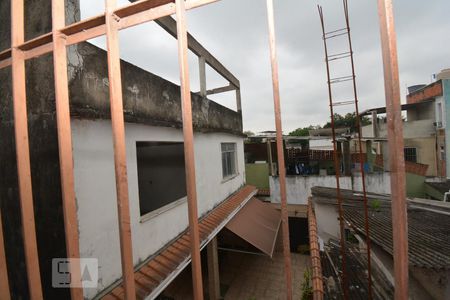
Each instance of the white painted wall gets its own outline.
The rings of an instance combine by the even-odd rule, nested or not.
[[[329,187],[336,188],[336,181],[335,176],[286,176],[287,194],[287,200],[289,204],[307,204],[308,198],[311,194],[311,188],[315,186]],[[378,193],[390,193],[390,173],[386,172],[380,173],[366,174],[366,188],[367,192]],[[362,191],[362,184],[360,175],[354,175],[353,181],[351,176],[340,177],[340,187],[343,189],[350,189],[358,191]],[[269,176],[269,181],[271,193],[270,200],[274,203],[280,203],[280,194],[279,181],[278,177]]]
[[[289,204],[307,204],[308,198],[311,194],[311,188],[315,186],[332,187],[336,187],[336,181],[335,176],[286,176],[287,194],[287,200]],[[276,203],[280,203],[280,195],[279,178],[277,177],[270,176],[269,179],[271,195],[271,202]],[[340,180],[341,188],[346,189],[351,189],[351,177],[341,177]]]
[[[311,139],[309,142],[309,149],[314,150],[333,150],[333,144],[332,139],[328,139],[324,138],[325,139]]]
[[[85,289],[84,294],[89,299],[121,277],[120,253],[113,153],[112,134],[110,121],[72,120],[72,128],[74,159],[75,189],[77,199],[81,257],[99,258],[99,284],[97,289]],[[188,227],[188,223],[186,202],[142,223],[140,218],[138,184],[136,158],[136,141],[183,141],[182,131],[177,129],[133,124],[126,124],[127,168],[128,172],[130,209],[133,249],[133,257],[135,265],[144,260]],[[204,214],[226,198],[244,184],[245,176],[243,138],[232,135],[217,133],[204,134],[196,133],[194,138],[199,217]],[[239,175],[228,181],[222,182],[221,142],[237,142],[238,169]]]
[[[318,235],[321,240],[326,243],[331,239],[340,239],[340,223],[339,225],[337,206],[331,205],[327,205],[318,203],[314,203],[314,211],[316,215]]]
[[[390,177],[390,172],[381,172],[379,173],[375,173],[365,174],[366,187],[366,191],[368,192],[382,194],[391,194]],[[353,176],[353,190],[358,191],[362,191],[362,183],[361,176],[358,174]]]

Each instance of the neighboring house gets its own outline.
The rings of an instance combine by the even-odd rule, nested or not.
[[[403,123],[404,145],[405,160],[409,162],[418,163],[428,165],[426,176],[433,177],[446,177],[446,171],[448,162],[446,160],[446,149],[450,149],[446,143],[448,133],[447,126],[450,121],[450,112],[447,112],[447,107],[450,107],[450,70],[444,70],[436,76],[436,81],[428,85],[418,85],[409,87],[406,103],[401,106],[402,111],[406,112],[406,119]],[[372,116],[372,124],[362,128],[362,133],[364,138],[374,138],[387,139],[387,125],[385,117],[378,116],[387,112],[385,107],[368,109],[360,114],[362,116]],[[381,139],[378,143],[384,158],[384,166],[385,170],[389,170],[387,140],[383,141]]]
[[[435,100],[428,99],[417,103],[409,103],[401,106],[402,110],[406,111],[407,119],[403,122],[404,138],[404,147],[405,161],[424,164],[428,166],[427,176],[438,176],[440,169],[437,168],[439,164],[436,153],[436,146],[437,140],[435,122],[436,124],[435,111]],[[381,118],[377,116],[386,113],[386,107],[381,107],[365,111],[360,115],[372,115],[372,124],[362,128],[362,132],[363,138],[372,138],[377,139],[372,146],[380,148],[384,159],[384,169],[389,171],[389,160],[387,137],[387,125],[385,116]]]
[[[411,299],[449,299],[450,293],[450,237],[450,203],[420,199],[407,199],[408,222],[409,260],[410,279],[409,284],[409,291]],[[393,258],[392,219],[390,195],[373,194],[368,193],[369,231],[371,243],[372,271],[375,293],[389,295],[394,284]],[[367,267],[365,221],[362,196],[350,190],[340,190],[343,198],[343,212],[348,247],[346,255],[349,261],[347,273],[350,277],[350,292],[359,294],[359,298],[367,299]],[[340,232],[337,202],[336,197],[336,189],[315,186],[312,190],[312,204],[317,225],[314,231],[318,240],[318,244],[323,245],[320,250],[328,254],[322,256],[322,269],[323,275],[328,277],[330,273],[338,274],[342,271],[336,258],[339,248]],[[357,285],[361,286],[360,293],[354,289]],[[329,269],[330,262],[337,269],[333,270]],[[326,292],[327,282],[324,282],[324,292]],[[389,299],[393,297],[385,296],[381,299]],[[333,277],[338,280],[339,275]]]
[[[138,296],[154,298],[190,263],[190,245],[188,232],[188,217],[180,92],[180,86],[122,60],[121,64],[125,123],[128,187],[133,257],[136,274],[135,278]],[[109,88],[106,51],[84,42],[68,48],[70,104],[76,201],[77,209],[80,258],[97,258],[99,269],[97,287],[84,289],[84,298],[90,299],[112,293],[123,296],[121,263],[113,145],[109,101]],[[253,196],[256,192],[255,187],[245,186],[245,175],[242,124],[242,112],[228,109],[196,93],[192,93],[197,195],[201,248],[209,246],[220,231],[247,203],[258,206],[260,211],[266,211]],[[52,56],[45,55],[27,62],[27,83],[31,168],[39,259],[41,270],[44,299],[69,299],[69,289],[52,289],[52,259],[66,257],[66,251],[62,204],[58,147],[56,127]],[[0,73],[1,138],[0,157],[2,162],[0,188],[0,194],[7,262],[13,299],[29,299],[24,260],[14,142],[14,126],[11,92],[11,71],[3,68]],[[31,38],[51,31],[51,8],[48,1],[27,1],[25,8],[27,17],[26,36]],[[10,36],[9,18],[9,6],[0,4],[0,52],[9,47]],[[69,23],[79,21],[79,0],[67,2],[66,13]],[[274,208],[268,207],[275,224],[279,225],[280,215]],[[277,227],[272,230],[271,247],[278,232]],[[267,249],[267,253],[270,257],[274,249]]]

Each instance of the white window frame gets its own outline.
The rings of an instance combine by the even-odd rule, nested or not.
[[[222,171],[222,175],[223,181],[227,181],[235,177],[239,174],[238,168],[237,157],[237,143],[231,142],[224,142],[222,143],[221,144],[221,153]],[[231,169],[233,169],[233,165],[234,166],[234,170],[226,170],[228,166],[228,164],[224,165],[224,161],[227,161],[227,158],[229,153],[231,153],[233,157],[231,159],[232,165]],[[225,159],[224,157],[225,154]]]

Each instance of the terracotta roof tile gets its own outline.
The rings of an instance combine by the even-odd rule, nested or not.
[[[178,238],[167,245],[155,256],[150,259],[135,272],[136,295],[139,300],[149,296],[159,286],[175,272],[182,272],[179,268],[187,259],[190,259],[190,242],[189,231],[187,228]],[[199,230],[202,245],[205,244],[210,236],[216,228],[226,226],[227,218],[236,212],[242,204],[256,194],[256,188],[252,186],[246,186],[225,200],[199,221]],[[101,299],[125,299],[124,289],[121,284],[114,288],[106,295]]]

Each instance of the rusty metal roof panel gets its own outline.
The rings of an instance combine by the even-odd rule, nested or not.
[[[236,215],[225,227],[269,256],[272,257],[281,221],[281,213],[271,205],[263,202],[253,197]]]
[[[143,299],[150,296],[157,296],[171,281],[176,276],[172,276],[179,274],[190,261],[190,241],[188,229],[186,229],[180,236],[161,249],[157,254],[153,256],[135,272],[136,293],[137,299]],[[252,186],[246,186],[225,200],[221,203],[205,216],[199,220],[199,227],[202,247],[206,245],[212,237],[216,235],[220,229],[224,227],[228,222],[256,193],[256,188]],[[125,295],[122,283],[119,284],[107,294],[102,297],[102,299],[125,299]]]

